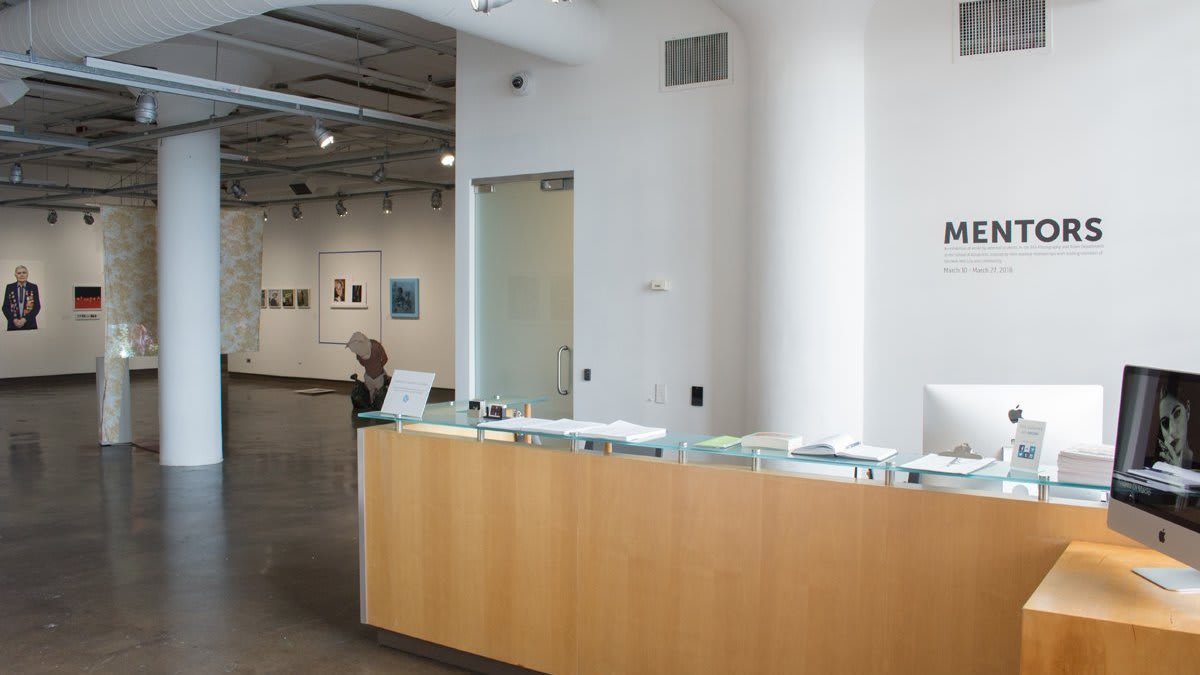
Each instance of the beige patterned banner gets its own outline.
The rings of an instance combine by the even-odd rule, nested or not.
[[[262,281],[263,222],[260,213],[244,210],[223,210],[221,216],[221,271],[222,353],[257,352],[259,348],[260,298]]]
[[[158,306],[156,230],[156,210],[151,208],[121,207],[101,207],[100,214],[104,244],[104,285],[106,324],[105,355],[109,357],[153,356],[158,354]]]

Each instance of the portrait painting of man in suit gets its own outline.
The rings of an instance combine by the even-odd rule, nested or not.
[[[7,285],[4,293],[2,307],[3,314],[7,322],[7,331],[37,330],[37,316],[41,309],[41,302],[40,295],[37,285],[29,281],[29,272],[27,267],[19,264],[14,271],[16,281]]]

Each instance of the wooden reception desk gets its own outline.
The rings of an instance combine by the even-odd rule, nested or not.
[[[546,673],[1018,673],[1022,607],[1071,540],[1133,545],[1105,527],[1105,508],[922,489],[916,486],[799,476],[617,455],[608,456],[388,427],[361,429],[359,441],[362,621],[386,631]]]

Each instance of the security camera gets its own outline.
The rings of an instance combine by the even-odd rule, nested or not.
[[[521,71],[512,75],[509,82],[511,90],[514,95],[525,95],[529,94],[532,87],[532,81],[529,72],[525,71]]]

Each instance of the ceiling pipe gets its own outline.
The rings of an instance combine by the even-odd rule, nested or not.
[[[383,72],[373,68],[345,63],[295,50],[257,42],[204,29],[193,34],[195,36],[240,47],[244,49],[317,65],[328,70],[353,74],[366,79],[386,82],[414,94],[440,102],[455,103],[455,94],[452,90],[425,82],[421,82]]]
[[[270,13],[272,15],[292,22],[328,30],[340,28],[349,34],[359,33],[371,37],[405,43],[412,46],[424,48],[443,55],[456,56],[456,47],[398,31],[372,23],[341,15],[314,7],[298,7]]]
[[[34,54],[43,58],[72,61],[88,56],[107,56],[273,11],[309,5],[312,0],[88,0],[40,0],[0,12],[0,50]],[[604,19],[593,0],[575,0],[569,3],[521,2],[490,15],[473,12],[467,0],[322,0],[322,5],[366,5],[399,11],[565,64],[579,66],[595,54],[604,39]],[[0,69],[0,81],[29,76],[29,72],[11,64]]]

